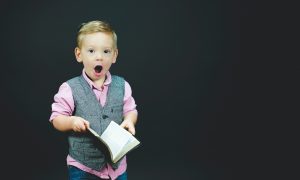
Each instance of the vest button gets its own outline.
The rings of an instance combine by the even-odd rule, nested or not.
[[[104,119],[108,118],[108,116],[106,115],[102,115],[103,120]]]

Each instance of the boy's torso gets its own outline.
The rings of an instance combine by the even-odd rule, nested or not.
[[[119,124],[122,122],[123,113],[123,109],[124,87],[125,82],[123,78],[116,76],[112,76],[112,80],[109,86],[107,94],[106,101],[103,107],[102,106],[97,99],[92,89],[88,83],[83,76],[79,76],[72,79],[67,82],[71,88],[75,104],[74,115],[81,117],[90,122],[91,128],[95,130],[98,134],[102,134],[112,119]],[[69,154],[75,159],[81,163],[93,169],[98,169],[105,165],[107,161],[100,149],[100,148],[96,146],[93,140],[90,136],[86,135],[79,135],[73,132],[69,134]],[[111,165],[116,168],[119,165],[115,164]]]

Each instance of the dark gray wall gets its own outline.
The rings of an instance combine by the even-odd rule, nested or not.
[[[67,146],[64,134],[55,130],[48,121],[51,111],[50,106],[61,83],[81,73],[82,68],[75,60],[73,52],[77,27],[80,23],[96,19],[106,20],[114,26],[118,35],[119,56],[116,64],[112,66],[112,73],[124,76],[131,85],[139,109],[139,122],[137,126],[137,136],[142,142],[142,146],[129,154],[128,159],[129,166],[128,171],[131,180],[163,179],[201,179],[205,180],[244,179],[254,174],[243,173],[252,168],[258,155],[257,149],[249,144],[251,123],[262,110],[252,111],[259,103],[260,94],[255,85],[265,85],[257,73],[267,72],[251,60],[258,59],[251,51],[257,40],[258,29],[251,25],[260,18],[254,16],[256,3],[241,3],[237,1],[186,1],[182,0],[168,1],[74,1],[31,1],[1,1],[0,7],[1,35],[1,121],[2,153],[1,165],[5,165],[4,172],[11,175],[11,179],[67,179],[65,160],[67,153]],[[245,40],[251,43],[241,45]]]

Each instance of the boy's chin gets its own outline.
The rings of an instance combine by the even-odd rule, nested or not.
[[[101,77],[105,76],[105,72],[104,71],[98,72],[94,71],[93,74],[93,76],[97,78],[101,78]]]
[[[85,73],[88,78],[93,81],[96,81],[102,78],[103,76],[102,72],[101,74],[97,73],[99,74],[93,72],[91,73]]]
[[[102,79],[104,76],[105,78],[105,76],[104,72],[99,73],[95,72],[93,74],[93,79],[96,80]]]

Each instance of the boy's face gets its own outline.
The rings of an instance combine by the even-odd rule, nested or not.
[[[90,78],[94,81],[104,78],[106,74],[109,70],[112,64],[116,62],[116,60],[118,53],[117,49],[115,48],[113,39],[111,34],[99,32],[95,33],[84,35],[84,36],[82,40],[81,47],[76,47],[75,50],[75,54],[77,61],[81,63],[82,61],[85,71]],[[102,66],[102,70],[100,67],[100,70],[95,67],[97,66]]]

